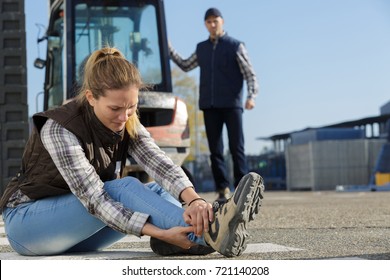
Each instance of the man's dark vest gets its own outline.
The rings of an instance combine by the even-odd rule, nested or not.
[[[52,119],[74,134],[78,138],[87,159],[93,166],[102,181],[112,180],[116,178],[115,170],[117,161],[121,161],[121,171],[126,161],[129,138],[127,133],[120,134],[113,132],[104,126],[96,117],[89,107],[80,106],[74,101],[55,109],[33,115],[34,128],[30,137],[26,144],[22,160],[22,166],[20,172],[11,180],[6,189],[0,202],[0,208],[4,207],[12,194],[19,189],[31,199],[37,199],[69,193],[70,189],[55,165],[48,152],[44,147],[40,137],[40,131],[48,118]]]
[[[242,108],[242,98],[243,76],[237,61],[237,52],[240,42],[226,34],[218,39],[218,43],[214,45],[210,39],[202,42],[197,45],[196,53],[198,62],[200,69],[200,86],[199,109],[219,108]]]

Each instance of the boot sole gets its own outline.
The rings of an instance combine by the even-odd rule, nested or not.
[[[258,214],[262,203],[264,188],[263,180],[261,176],[255,173],[249,173],[250,176],[244,186],[245,190],[249,189],[246,195],[244,194],[241,195],[237,204],[242,206],[237,208],[235,216],[229,223],[229,231],[231,234],[226,235],[221,244],[220,252],[227,257],[232,257],[241,255],[245,250],[247,245],[249,234],[247,231],[247,226],[250,221],[254,220],[256,215]]]
[[[150,242],[150,246],[153,252],[159,255],[165,256],[176,255],[207,255],[212,253],[216,251],[212,248],[207,246],[197,245],[194,246],[189,249],[184,249],[174,245],[165,242],[156,238],[151,237]]]

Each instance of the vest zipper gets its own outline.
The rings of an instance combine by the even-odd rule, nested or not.
[[[218,42],[218,36],[213,43],[212,57],[211,66],[211,107],[214,107],[214,94],[215,88],[214,77],[215,59],[215,52]]]

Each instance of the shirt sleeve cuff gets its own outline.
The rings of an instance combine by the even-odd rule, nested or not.
[[[183,201],[180,198],[181,193],[186,189],[190,187],[194,188],[193,185],[193,183],[189,180],[184,180],[180,182],[180,185],[176,186],[178,187],[173,189],[173,193],[172,195],[179,201]]]
[[[149,217],[149,215],[144,213],[136,212],[134,212],[130,220],[129,225],[131,225],[130,229],[129,230],[130,233],[135,235],[139,238],[142,234],[142,230]]]

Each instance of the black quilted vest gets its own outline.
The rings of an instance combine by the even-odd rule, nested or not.
[[[129,139],[128,134],[123,132],[119,133],[113,132],[104,126],[96,117],[89,106],[81,106],[74,101],[69,103],[55,109],[33,115],[33,121],[34,125],[32,133],[27,141],[22,160],[22,164],[20,172],[13,178],[7,186],[0,202],[0,208],[4,207],[12,194],[19,189],[31,199],[37,199],[69,193],[70,189],[55,165],[49,154],[43,146],[40,136],[40,131],[48,118],[52,119],[76,135],[80,142],[86,157],[93,166],[103,182],[117,178],[115,171],[117,162],[121,162],[121,171],[126,162]]]

